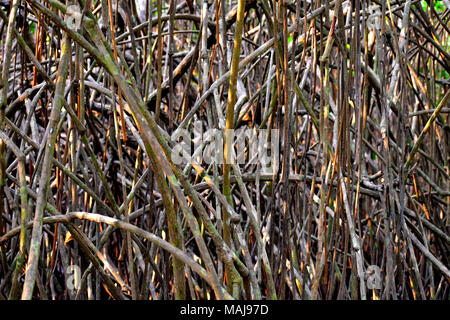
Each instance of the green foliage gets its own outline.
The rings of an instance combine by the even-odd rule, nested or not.
[[[434,3],[434,8],[437,12],[441,12],[445,11],[446,8],[442,0],[437,0],[439,1],[433,1]],[[421,5],[424,11],[428,10],[428,5],[427,1],[423,0],[421,1]]]
[[[33,35],[34,34],[36,27],[36,25],[33,21],[30,25],[30,31]]]

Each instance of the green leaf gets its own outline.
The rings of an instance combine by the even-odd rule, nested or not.
[[[437,12],[441,12],[445,11],[446,7],[443,5],[442,1],[437,1],[435,5],[435,9]]]
[[[422,8],[425,12],[428,8],[428,5],[426,1],[422,0],[421,2]]]

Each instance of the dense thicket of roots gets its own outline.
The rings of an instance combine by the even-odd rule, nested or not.
[[[166,1],[66,0],[1,0],[0,5],[0,299],[438,299],[450,298],[450,117],[449,84],[450,62],[449,1],[374,1],[170,0]],[[179,158],[183,147],[187,157]]]

